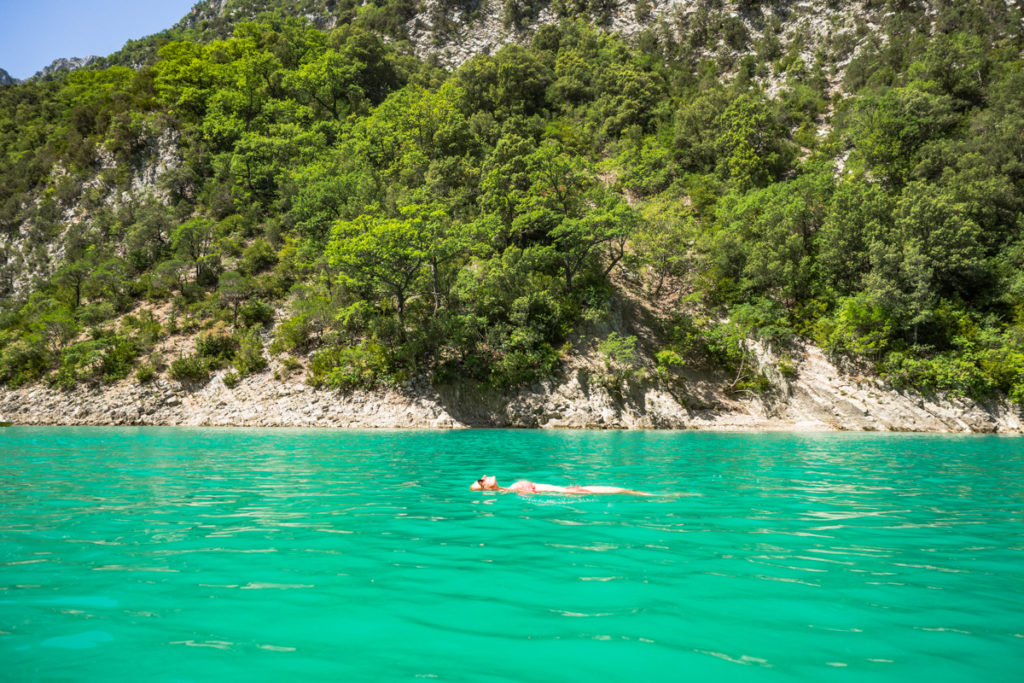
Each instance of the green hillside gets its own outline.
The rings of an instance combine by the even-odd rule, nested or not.
[[[213,368],[234,365],[232,380],[264,369],[271,353],[308,365],[310,382],[339,389],[394,385],[420,375],[438,383],[463,378],[499,388],[524,385],[557,371],[575,331],[606,320],[624,288],[647,297],[657,309],[658,375],[669,383],[688,365],[713,365],[737,377],[736,390],[757,391],[765,381],[745,361],[745,339],[758,338],[780,350],[797,339],[813,340],[835,357],[869,365],[896,385],[971,397],[1024,399],[1024,69],[1021,13],[1002,2],[869,2],[882,21],[814,46],[783,26],[788,3],[703,3],[683,21],[652,18],[645,2],[634,8],[647,27],[628,38],[605,30],[601,6],[556,6],[556,14],[587,16],[535,28],[526,44],[474,57],[453,71],[417,57],[407,33],[420,8],[393,0],[368,4],[308,3],[325,21],[311,22],[273,10],[293,3],[245,4],[250,22],[198,7],[189,23],[132,44],[93,68],[0,88],[0,382],[12,387],[40,380],[62,387],[159,375],[201,383]],[[628,368],[636,340],[613,333],[599,345],[611,366]],[[196,350],[173,358],[151,353],[161,338],[198,333]],[[548,3],[505,2],[504,21],[527,26]],[[442,4],[434,26],[470,15],[476,6]]]

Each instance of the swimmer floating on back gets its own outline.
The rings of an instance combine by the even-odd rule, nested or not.
[[[559,486],[535,483],[527,480],[520,480],[507,487],[502,487],[497,484],[496,477],[485,475],[470,485],[470,490],[477,491],[514,492],[523,494],[546,493],[573,494],[624,494],[644,496],[652,496],[656,494],[618,487],[606,486]]]

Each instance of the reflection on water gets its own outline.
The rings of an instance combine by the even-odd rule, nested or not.
[[[0,659],[14,678],[137,679],[140,671],[163,672],[166,679],[207,680],[245,670],[248,677],[365,680],[424,677],[458,680],[669,680],[698,675],[821,680],[846,675],[903,681],[911,675],[953,680],[1014,680],[1024,661],[1024,450],[1020,439],[919,436],[476,431],[451,433],[145,429],[11,429],[0,452]],[[521,496],[470,493],[467,485],[482,473],[562,484],[613,484],[666,494],[656,498]],[[479,670],[478,659],[510,664]]]

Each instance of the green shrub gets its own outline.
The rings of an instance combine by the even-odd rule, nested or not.
[[[273,322],[274,314],[273,306],[262,300],[256,298],[246,302],[239,307],[238,315],[242,323],[245,327],[251,327],[255,325],[268,325]]]
[[[236,371],[230,371],[225,373],[222,379],[225,386],[229,388],[234,388],[241,381],[241,376]]]
[[[278,255],[267,240],[258,239],[251,245],[245,249],[242,255],[240,263],[240,269],[249,274],[255,274],[272,267],[278,263]]]
[[[772,386],[771,382],[764,373],[750,370],[741,375],[739,379],[730,386],[727,391],[734,394],[745,393],[763,394],[769,391]]]
[[[217,285],[220,275],[223,271],[220,254],[212,254],[204,257],[199,261],[199,267],[198,276],[195,284],[201,287],[212,287]]]
[[[563,331],[561,327],[561,314],[558,303],[548,291],[538,291],[518,298],[512,302],[509,313],[509,320],[519,328],[533,330],[544,340],[550,342],[558,338]]]
[[[268,363],[263,354],[263,344],[257,330],[254,328],[243,332],[238,340],[238,349],[234,356],[234,366],[240,377],[265,369]]]
[[[637,338],[634,336],[622,337],[613,331],[607,338],[598,344],[598,350],[604,361],[606,369],[610,371],[614,369],[630,366],[634,362]]]
[[[623,337],[612,331],[607,338],[599,342],[597,349],[603,361],[604,372],[600,374],[599,379],[604,386],[615,395],[619,395],[623,384],[636,374],[635,361],[635,356],[637,337],[631,336]]]
[[[116,316],[116,311],[112,303],[106,302],[97,302],[82,306],[77,311],[77,316],[82,323],[87,326],[94,326],[105,322]]]
[[[105,340],[104,349],[99,368],[104,380],[108,382],[122,379],[128,376],[131,371],[140,352],[140,345],[137,339],[117,334],[109,337]]]
[[[196,341],[196,349],[198,354],[206,358],[220,360],[231,360],[237,348],[237,342],[228,330],[227,325],[222,322],[218,322],[209,330],[198,335]]]
[[[557,351],[547,343],[541,343],[535,347],[526,349],[515,349],[504,354],[495,360],[491,365],[490,383],[494,386],[500,388],[510,388],[525,385],[550,375],[558,365],[559,359]]]
[[[917,358],[901,352],[892,352],[880,365],[881,372],[897,387],[915,389],[926,394],[942,392],[952,396],[969,397],[976,400],[982,400],[993,395],[997,388],[994,379],[980,367],[972,353],[959,356],[945,354],[929,358]]]
[[[349,347],[328,347],[314,354],[311,360],[309,383],[314,386],[324,386],[341,390],[350,390],[356,388],[370,388],[389,379],[388,366],[384,348],[378,344],[364,341],[357,346]]]
[[[887,350],[894,332],[893,324],[885,310],[864,293],[846,298],[840,302],[833,320],[829,321],[823,318],[819,325],[817,336],[827,350],[833,353],[850,353],[877,358]]]
[[[171,378],[180,381],[201,382],[209,379],[210,371],[209,360],[198,354],[182,356],[171,362],[169,372]]]
[[[719,325],[712,325],[704,335],[706,355],[715,363],[730,373],[737,372],[746,361],[747,353],[743,345],[744,336],[740,330],[734,325],[727,323]]]
[[[664,349],[655,354],[657,372],[663,379],[671,376],[674,372],[682,369],[685,365],[685,361],[676,351],[669,349]]]
[[[237,237],[229,236],[221,237],[217,242],[217,249],[224,255],[239,258],[243,252],[243,248],[240,241]],[[223,226],[223,221],[221,225]]]
[[[142,311],[137,315],[126,315],[122,324],[123,329],[128,333],[134,333],[141,345],[146,347],[150,347],[161,338],[163,331],[162,325],[156,320],[155,316],[151,310],[147,309]]]
[[[1005,392],[1012,402],[1024,402],[1024,352],[1013,339],[1007,337],[999,340],[1000,345],[995,348],[988,348],[978,353],[978,362],[983,371],[992,378],[994,385],[1001,391]]]
[[[792,342],[794,334],[787,321],[787,312],[775,302],[762,298],[756,298],[752,302],[736,305],[730,312],[731,321],[741,329],[745,335],[752,336],[772,346],[784,346]]]
[[[771,382],[763,373],[757,370],[756,360],[744,345],[745,335],[740,326],[732,322],[712,326],[705,333],[705,351],[708,358],[726,372],[733,377],[731,384],[727,387],[727,391],[734,394],[743,393],[763,393],[771,389]]]
[[[273,373],[275,378],[279,380],[287,377],[302,367],[302,364],[294,357],[287,356],[281,359],[281,367]]]
[[[135,377],[138,383],[143,384],[150,382],[156,377],[156,369],[150,362],[145,362],[138,366],[135,372]]]
[[[677,312],[670,317],[663,328],[668,347],[684,358],[694,358],[705,351],[705,340],[701,329],[692,316],[684,312]]]
[[[17,339],[3,348],[0,354],[0,382],[13,388],[30,383],[42,377],[50,363],[50,354],[44,341],[35,334],[27,337]]]
[[[285,351],[292,352],[304,349],[308,345],[310,335],[312,331],[312,325],[308,315],[300,314],[278,324],[275,329],[275,338],[270,347],[271,352],[276,354]]]
[[[61,351],[57,370],[48,378],[48,382],[53,386],[63,389],[69,389],[79,382],[95,376],[102,361],[104,350],[104,339],[91,339],[68,346]]]

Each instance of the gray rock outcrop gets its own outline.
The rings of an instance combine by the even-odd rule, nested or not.
[[[102,58],[98,56],[94,55],[82,58],[77,57],[65,58],[60,58],[56,59],[50,64],[34,74],[31,78],[38,80],[49,80],[54,78],[61,73],[75,70],[89,66]]]

